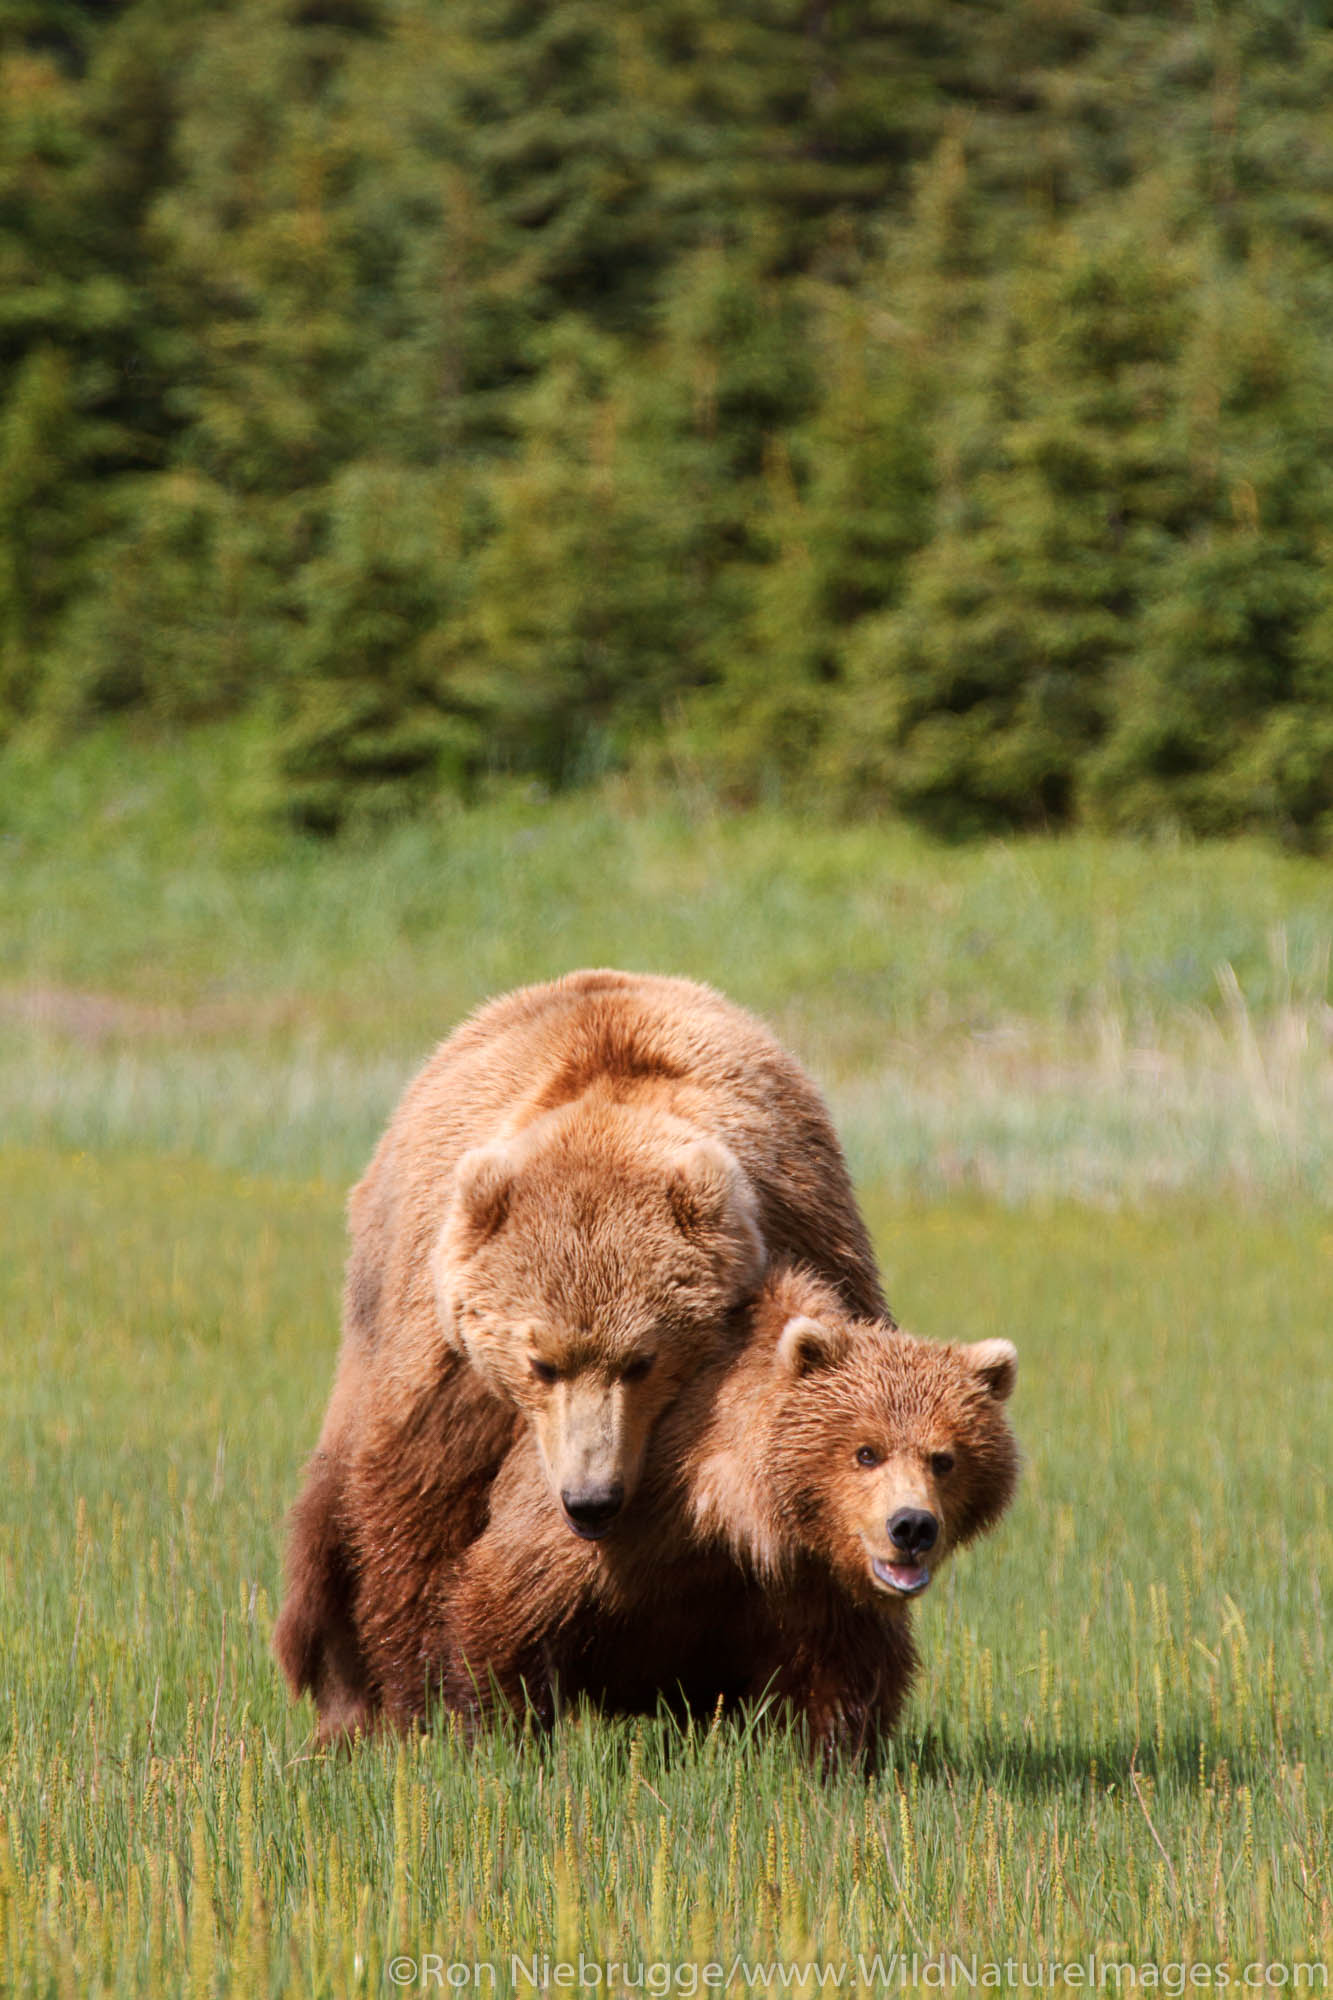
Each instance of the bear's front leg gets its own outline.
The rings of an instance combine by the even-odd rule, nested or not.
[[[544,1631],[542,1610],[531,1610],[523,1598],[527,1577],[495,1562],[485,1534],[474,1548],[476,1563],[466,1559],[455,1590],[450,1593],[444,1629],[448,1641],[438,1670],[438,1685],[446,1706],[476,1721],[507,1709],[519,1715],[530,1710],[543,1727],[553,1721],[557,1664]]]
[[[917,1658],[907,1611],[884,1614],[874,1609],[848,1620],[840,1638],[840,1667],[843,1687],[844,1747],[870,1770],[876,1769],[880,1746],[895,1731],[916,1670]]]
[[[859,1612],[843,1604],[821,1604],[817,1599],[804,1607],[805,1615],[781,1620],[772,1652],[761,1662],[752,1685],[755,1693],[767,1690],[806,1730],[813,1754],[826,1766],[842,1756],[852,1756],[873,1765],[879,1740],[895,1727],[915,1669],[915,1652],[905,1616],[885,1618],[876,1611]]]
[[[845,1676],[815,1648],[804,1645],[789,1651],[767,1676],[756,1676],[754,1693],[767,1692],[790,1719],[803,1729],[812,1755],[824,1766],[834,1762],[841,1753],[857,1751],[865,1731],[860,1725],[864,1705],[847,1686]]]
[[[524,1439],[513,1448],[494,1484],[488,1525],[455,1565],[438,1599],[436,1624],[444,1643],[440,1664],[440,1687],[449,1706],[478,1717],[504,1705],[518,1712],[530,1707],[544,1723],[552,1719],[560,1668],[589,1603],[595,1558],[589,1546],[575,1537],[558,1515],[531,1441]]]

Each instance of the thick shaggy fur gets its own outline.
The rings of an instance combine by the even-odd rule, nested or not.
[[[618,1530],[594,1548],[571,1538],[551,1503],[529,1442],[516,1444],[495,1484],[488,1524],[436,1599],[437,1676],[446,1700],[472,1712],[499,1701],[550,1707],[556,1683],[620,1707],[650,1706],[656,1689],[678,1685],[693,1703],[772,1690],[825,1748],[869,1749],[894,1724],[915,1669],[909,1599],[892,1580],[907,1576],[913,1590],[956,1549],[995,1523],[1009,1503],[1017,1475],[1017,1450],[1003,1410],[1017,1369],[1015,1350],[1006,1340],[948,1347],[912,1339],[885,1321],[854,1321],[829,1288],[806,1272],[784,1272],[766,1284],[736,1357],[698,1374],[662,1422],[652,1478]],[[906,1510],[931,1516],[935,1538],[922,1565],[906,1563],[892,1531]]]
[[[759,1022],[708,989],[684,981],[597,970],[518,992],[485,1006],[441,1046],[406,1093],[349,1205],[351,1243],[344,1295],[343,1342],[329,1411],[292,1520],[276,1652],[294,1690],[314,1693],[323,1736],[418,1712],[435,1659],[442,1580],[487,1519],[489,1488],[516,1438],[530,1435],[528,1463],[570,1548],[581,1551],[551,1496],[617,1491],[630,1504],[654,1426],[698,1372],[727,1356],[744,1323],[739,1314],[772,1259],[803,1259],[855,1313],[884,1311],[874,1259],[832,1126],[815,1087]]]

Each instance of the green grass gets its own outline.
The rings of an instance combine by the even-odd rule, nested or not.
[[[829,1050],[835,1068],[880,1057],[887,1037],[948,1038],[1039,1016],[1075,1029],[1112,1013],[1148,1038],[1183,1011],[1218,1009],[1217,968],[1231,964],[1249,1007],[1262,1014],[1292,998],[1328,1000],[1333,891],[1327,865],[1257,845],[1154,848],[1087,838],[943,849],[895,825],[813,825],[775,814],[723,817],[678,795],[638,801],[612,788],[550,800],[526,787],[500,791],[472,811],[444,801],[435,816],[374,843],[331,850],[278,835],[243,815],[248,770],[262,746],[242,730],[195,745],[93,737],[53,767],[13,748],[0,754],[0,851],[4,858],[0,980],[111,989],[142,1002],[202,1008],[215,1033],[235,1007],[257,1008],[267,1029],[299,1034],[319,1025],[359,1048],[400,1048],[405,1037],[428,1042],[465,1009],[496,990],[585,963],[635,963],[708,978]]]
[[[15,751],[0,759],[0,1746],[0,1993],[386,1994],[393,1954],[494,1962],[506,1992],[513,1954],[675,1963],[779,1959],[847,1966],[877,1951],[1220,1965],[1333,1960],[1328,1315],[1333,1199],[1327,871],[1257,848],[1143,850],[1086,841],[945,852],[891,830],[695,816],[672,800],[495,798],[369,846],[323,853],[247,826],[245,737],[221,766],[109,736],[53,769]],[[923,1678],[879,1778],[816,1773],[780,1731],[565,1718],[548,1741],[449,1730],[335,1759],[311,1754],[311,1711],[290,1703],[268,1654],[284,1514],[318,1425],[335,1351],[343,1201],[399,1085],[434,1037],[488,990],[598,959],[706,976],[772,1017],[831,1090],[899,1314],[926,1334],[1017,1339],[1025,1478],[1012,1516],[919,1607]]]
[[[861,1183],[903,1196],[971,1189],[1013,1202],[1074,1192],[1095,1201],[1146,1200],[1173,1188],[1333,1200],[1333,880],[1325,866],[1257,846],[1145,848],[1088,839],[943,850],[893,826],[812,826],[775,816],[722,818],[673,798],[634,801],[613,791],[550,802],[518,789],[400,830],[379,844],[327,850],[272,833],[242,812],[257,746],[240,730],[214,744],[156,746],[113,735],[88,741],[57,768],[14,749],[0,756],[0,1129],[29,1145],[178,1149],[239,1170],[355,1176],[401,1085],[439,1035],[488,994],[583,964],[612,963],[704,977],[765,1014],[827,1087]]]

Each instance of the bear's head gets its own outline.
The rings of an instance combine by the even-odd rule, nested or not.
[[[774,1348],[765,1453],[777,1511],[803,1549],[826,1563],[850,1597],[899,1603],[921,1594],[950,1553],[993,1524],[1009,1504],[1017,1478],[1018,1452],[1003,1407],[1014,1389],[1017,1349],[1005,1338],[950,1346],[918,1340],[884,1323],[856,1321],[827,1310],[788,1318]]]
[[[651,1427],[685,1381],[726,1346],[732,1312],[759,1284],[766,1260],[754,1191],[726,1145],[668,1114],[585,1098],[548,1112],[506,1141],[469,1152],[458,1164],[450,1206],[431,1257],[435,1296],[446,1337],[532,1424],[549,1484],[574,1531],[591,1539],[604,1534],[636,1488]]]

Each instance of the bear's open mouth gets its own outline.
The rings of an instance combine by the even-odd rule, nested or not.
[[[923,1565],[889,1561],[873,1556],[871,1566],[875,1580],[882,1586],[901,1596],[914,1596],[922,1593],[929,1585],[931,1578],[929,1569]]]

